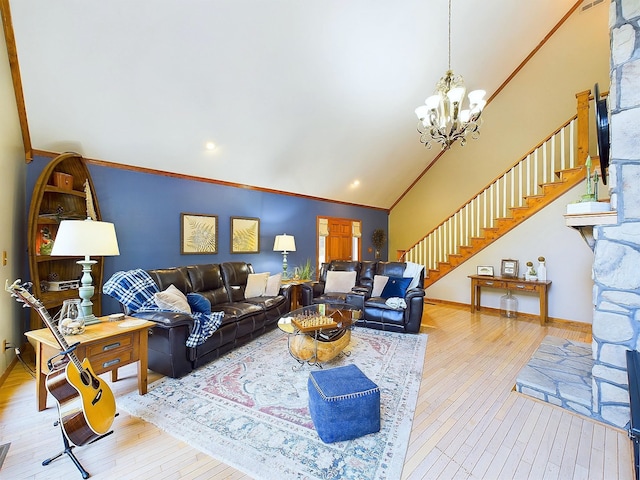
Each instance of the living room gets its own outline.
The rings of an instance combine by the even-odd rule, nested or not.
[[[382,256],[394,261],[396,251],[406,249],[430,228],[442,220],[443,215],[463,202],[506,164],[526,151],[575,112],[575,94],[597,83],[608,85],[608,46],[592,25],[606,23],[607,6],[592,7],[598,19],[575,12],[539,51],[539,66],[534,58],[487,107],[481,139],[447,153],[426,171],[417,184],[397,201],[381,207],[360,203],[334,201],[312,196],[306,197],[277,190],[238,188],[189,176],[180,177],[120,164],[117,158],[104,158],[89,164],[104,219],[115,222],[122,255],[107,260],[105,278],[117,270],[136,267],[152,268],[186,264],[179,252],[179,215],[184,212],[218,214],[220,246],[215,262],[236,259],[229,251],[229,216],[260,217],[262,246],[259,254],[241,258],[253,262],[258,271],[278,271],[281,267],[282,256],[271,249],[273,237],[281,232],[295,235],[298,249],[289,256],[290,265],[297,265],[316,256],[316,218],[323,215],[362,220],[362,258],[372,259],[370,236],[374,229],[388,226],[389,243]],[[468,274],[475,273],[476,265],[498,265],[501,258],[517,258],[523,263],[543,255],[549,259],[550,276],[554,283],[550,293],[550,317],[557,319],[590,324],[592,315],[591,276],[593,254],[577,233],[563,225],[564,207],[583,192],[580,186],[543,212],[532,222],[480,254],[472,263],[427,290],[427,297],[457,304],[469,304]],[[17,122],[5,125],[10,144],[2,164],[6,172],[2,181],[8,196],[3,205],[12,205],[11,211],[3,211],[2,222],[9,259],[10,278],[25,276],[23,249],[25,233],[24,223],[32,186],[39,172],[51,157],[44,148],[27,167],[23,164],[22,139]],[[11,301],[3,298],[0,304],[9,317],[19,319],[1,327],[9,344],[21,344],[25,321]],[[521,311],[535,316],[537,309],[536,298],[522,296]],[[486,306],[498,308],[499,295],[488,296]],[[11,102],[13,91],[7,72],[5,97]],[[522,129],[507,128],[516,119],[527,125]],[[476,158],[492,158],[497,165],[490,167]],[[104,307],[110,311],[118,306],[105,299]],[[545,103],[532,93],[544,91]],[[571,69],[561,62],[572,58]],[[3,370],[7,368],[10,357],[5,356]],[[518,111],[528,112],[524,121]],[[561,52],[555,58],[550,52]],[[575,34],[586,31],[591,35]]]

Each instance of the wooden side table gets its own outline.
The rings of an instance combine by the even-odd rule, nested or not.
[[[147,394],[148,344],[148,329],[154,326],[154,322],[128,317],[121,321],[108,321],[108,317],[100,317],[101,322],[87,326],[84,333],[77,335],[64,337],[70,345],[80,341],[75,352],[80,361],[88,358],[96,376],[111,370],[111,382],[117,381],[117,371],[119,367],[138,361],[138,390],[140,395]],[[61,349],[53,335],[48,328],[25,332],[29,342],[33,345],[36,355],[36,386],[37,406],[38,412],[46,409],[47,392],[45,384],[48,372],[47,361],[52,357],[59,353]]]
[[[291,285],[291,306],[290,310],[292,311],[302,307],[302,286],[303,284],[311,282],[311,280],[298,280],[293,279],[289,280],[283,280],[281,283],[284,285]]]
[[[548,309],[547,294],[551,281],[529,281],[517,278],[499,277],[472,275],[468,277],[471,279],[471,313],[481,308],[481,287],[511,290],[518,291],[533,292],[539,295],[540,324],[545,325],[548,318]]]

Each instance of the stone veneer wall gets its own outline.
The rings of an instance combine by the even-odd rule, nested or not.
[[[610,9],[611,66],[609,104],[610,111],[611,149],[609,176],[612,208],[618,211],[618,224],[594,228],[596,241],[593,268],[594,290],[593,347],[592,394],[594,414],[613,425],[624,427],[630,419],[625,354],[626,349],[640,350],[640,0],[612,0]]]

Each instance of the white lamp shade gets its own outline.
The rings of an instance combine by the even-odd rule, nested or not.
[[[417,116],[419,120],[424,120],[427,116],[428,115],[430,110],[429,109],[426,105],[421,105],[415,109],[416,116]]]
[[[58,229],[51,254],[53,256],[108,256],[119,255],[119,249],[115,229],[113,223],[89,220],[62,220]]]
[[[452,103],[461,103],[461,102],[464,97],[465,91],[464,87],[454,87],[456,88],[452,88],[447,94],[448,99],[449,98]]]
[[[468,96],[471,106],[479,104],[483,99],[486,93],[486,91],[482,90],[474,90],[469,93]]]
[[[426,99],[425,104],[428,110],[430,110],[437,109],[441,101],[441,96],[439,95],[432,95]]]
[[[291,252],[296,251],[295,240],[293,236],[285,234],[281,235],[277,235],[275,238],[273,250],[283,252]]]

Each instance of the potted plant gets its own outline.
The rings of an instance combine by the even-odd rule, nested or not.
[[[384,246],[386,242],[386,232],[382,229],[375,229],[372,234],[372,243],[375,249],[375,258],[380,260],[381,251]]]
[[[314,275],[315,271],[314,267],[313,267],[310,259],[308,258],[304,264],[300,266],[296,266],[294,269],[294,279],[299,280],[312,280]]]

